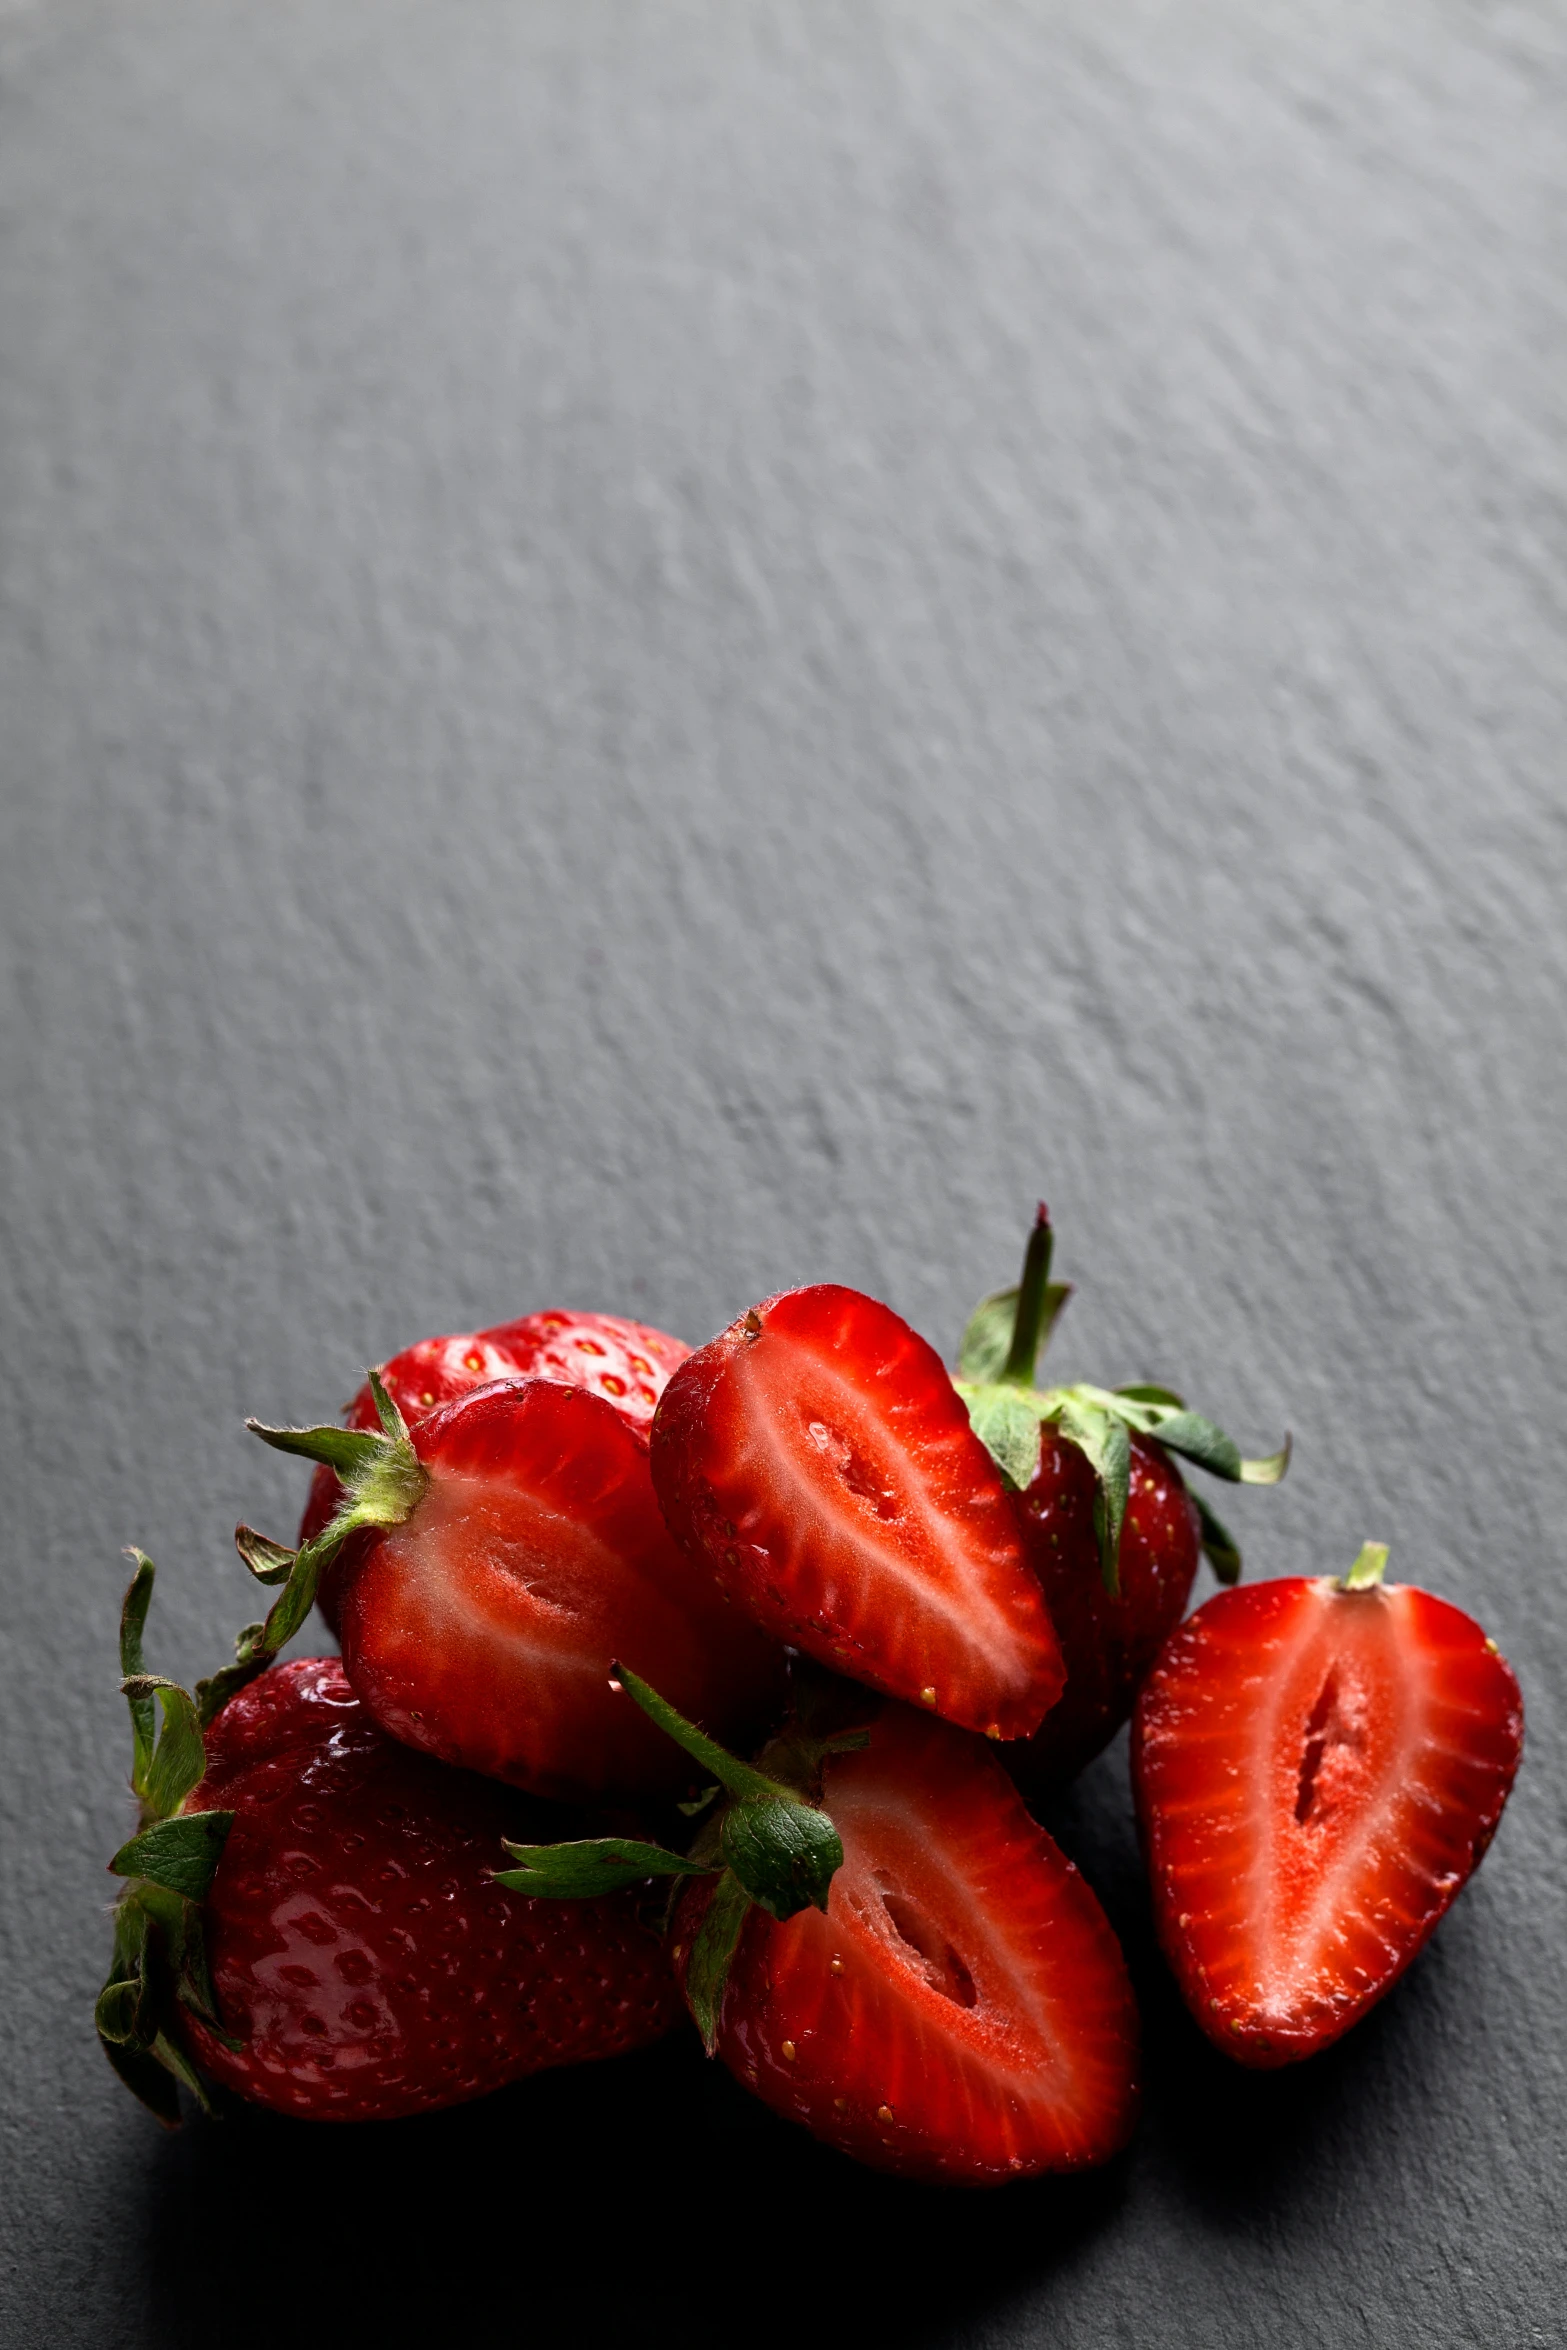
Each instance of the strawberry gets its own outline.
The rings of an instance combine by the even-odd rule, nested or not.
[[[1290,1443],[1266,1460],[1243,1460],[1232,1441],[1165,1387],[1038,1389],[1037,1359],[1071,1290],[1049,1280],[1053,1233],[1042,1204],[1027,1246],[1021,1283],[982,1301],[965,1335],[956,1385],[1012,1493],[1026,1558],[1040,1581],[1062,1647],[1065,1692],[1032,1738],[1009,1746],[1004,1757],[1024,1790],[1035,1793],[1073,1775],[1103,1747],[1130,1712],[1137,1688],[1188,1602],[1201,1548],[1226,1582],[1240,1575],[1240,1553],[1206,1503],[1187,1490],[1171,1452],[1231,1481],[1274,1484],[1288,1467]]]
[[[660,1676],[682,1705],[726,1731],[753,1732],[767,1719],[782,1681],[779,1652],[725,1604],[710,1577],[678,1551],[658,1513],[645,1447],[604,1397],[545,1379],[502,1380],[436,1407],[410,1432],[376,1374],[371,1374],[382,1430],[253,1428],[276,1446],[328,1463],[345,1483],[345,1506],[318,1539],[294,1555],[248,1537],[241,1546],[254,1572],[286,1584],[265,1625],[241,1637],[244,1665],[279,1649],[307,1612],[320,1568],[357,1536],[340,1565],[340,1635],[345,1669],[356,1692],[385,1730],[441,1758],[556,1798],[679,1793],[678,1759],[633,1709],[616,1704],[608,1688],[610,1659],[621,1650]]]
[[[1199,1559],[1200,1524],[1193,1501],[1172,1461],[1151,1437],[1130,1436],[1128,1494],[1120,1541],[1116,1591],[1105,1589],[1093,1516],[1097,1480],[1082,1448],[1048,1423],[1042,1429],[1039,1469],[1015,1500],[1027,1557],[1040,1579],[1066,1662],[1065,1691],[1034,1736],[1003,1750],[1003,1758],[1025,1791],[1040,1791],[1070,1778],[1100,1751],[1130,1713],[1136,1692],[1189,1599]]]
[[[341,2120],[386,2118],[465,2100],[549,2066],[613,2055],[657,2040],[675,2025],[681,2002],[662,1948],[631,1891],[569,1905],[532,1900],[495,1885],[489,1866],[501,1837],[544,1826],[552,1815],[513,1791],[443,1766],[385,1736],[353,1693],[336,1658],[299,1659],[254,1679],[217,1710],[141,1671],[140,1639],[154,1571],[144,1559],[128,1595],[122,1643],[137,1751],[133,1782],[143,1801],[143,1830],[109,1865],[130,1881],[116,1916],[116,1967],[99,2005],[99,2027],[114,2067],[166,2122],[176,2122],[181,2079],[205,2102],[209,2083],[291,2115]],[[164,1731],[152,1742],[155,1692],[163,1701]]]
[[[514,1851],[523,1866],[502,1883],[563,1896],[656,1873],[689,1878],[674,1908],[672,1955],[704,2042],[757,2097],[832,2146],[872,2166],[929,2180],[982,2185],[1104,2161],[1127,2141],[1135,2114],[1137,2023],[1132,1991],[1116,1940],[1090,1889],[1030,1815],[986,1745],[931,1717],[815,1677],[805,1667],[801,1711],[752,1766],[736,1763],[629,1672],[624,1689],[703,1766],[732,1798],[701,1830],[689,1856],[617,1840]]]
[[[620,1317],[549,1310],[477,1333],[463,1333],[418,1341],[381,1367],[381,1380],[411,1428],[433,1407],[502,1377],[538,1376],[601,1393],[645,1442],[657,1401],[672,1369],[690,1352],[683,1342],[659,1330]],[[316,1468],[298,1535],[299,1546],[305,1546],[326,1528],[342,1499],[342,1489],[330,1466]],[[348,1427],[372,1431],[379,1425],[373,1394],[367,1381],[344,1410]],[[324,1574],[316,1595],[331,1629],[337,1630],[336,1573]]]
[[[875,1718],[868,1751],[827,1758],[822,1796],[845,1849],[825,1913],[811,1907],[781,1923],[754,1905],[746,1916],[719,2009],[716,2050],[729,2069],[773,2109],[857,2160],[907,2176],[977,2185],[1102,2162],[1127,2142],[1135,2115],[1137,2023],[1130,1983],[1113,1933],[1089,1887],[1027,1812],[998,1761],[961,1732],[889,1702]],[[689,1981],[690,1951],[716,1895],[693,1885],[676,1911],[675,1950],[683,1984]]]
[[[845,1287],[818,1284],[769,1298],[677,1367],[657,1410],[651,1438],[652,1477],[669,1526],[756,1623],[831,1668],[994,1737],[1020,1737],[1035,1728],[1063,1682],[1058,1646],[1003,1486],[933,1350],[888,1307]]]
[[[1484,1855],[1520,1761],[1523,1710],[1515,1676],[1478,1625],[1451,1604],[1412,1586],[1384,1586],[1385,1546],[1368,1544],[1343,1580],[1287,1578],[1215,1596],[1175,1632],[1140,1694],[1133,1728],[1133,1780],[1161,1943],[1195,2019],[1216,2044],[1251,2067],[1278,2067],[1329,2045],[1357,2022],[1409,1966]]]

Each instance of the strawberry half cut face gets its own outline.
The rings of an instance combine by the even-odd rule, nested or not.
[[[1011,1739],[1034,1730],[1063,1683],[1061,1656],[1037,1580],[1029,1571],[1006,1490],[935,1352],[889,1308],[848,1288],[819,1284],[769,1299],[679,1366],[656,1413],[651,1446],[653,1477],[670,1528],[756,1622],[836,1671],[980,1732]]]
[[[747,2088],[831,2145],[875,2167],[933,2180],[980,2185],[1103,2161],[1127,2141],[1135,2114],[1136,2011],[1118,1944],[1089,1887],[1033,1820],[993,1754],[958,1731],[892,1704],[875,1716],[867,1749],[828,1758],[822,1799],[844,1847],[824,1913],[808,1907],[781,1924],[757,1907],[748,1911],[722,2000],[717,2053]],[[706,1884],[684,1895],[674,1925],[676,1965],[685,1961],[710,1895]]]
[[[624,1317],[550,1309],[475,1333],[457,1333],[421,1340],[401,1351],[381,1368],[383,1384],[411,1428],[438,1406],[502,1378],[543,1377],[603,1395],[645,1444],[657,1402],[672,1370],[690,1351],[682,1340]],[[329,1466],[315,1470],[297,1539],[302,1546],[325,1529],[343,1496],[339,1483]],[[350,1428],[373,1430],[379,1425],[374,1396],[366,1382],[345,1409],[344,1422]],[[331,1571],[321,1583],[317,1599],[330,1626],[336,1631],[338,1570]]]
[[[550,1380],[502,1381],[438,1408],[411,1432],[424,1486],[402,1523],[357,1536],[339,1565],[343,1662],[355,1689],[386,1730],[444,1759],[555,1797],[678,1794],[692,1774],[688,1762],[610,1682],[612,1660],[621,1656],[672,1694],[673,1703],[723,1736],[752,1740],[778,1699],[782,1662],[777,1650],[725,1603],[709,1575],[677,1550],[659,1514],[644,1448],[607,1400]]]
[[[1174,1633],[1139,1698],[1133,1733],[1133,1776],[1162,1944],[1197,2022],[1222,2049],[1253,2066],[1278,2066],[1326,2046],[1355,2024],[1413,1960],[1486,1851],[1514,1778],[1522,1745],[1521,1701],[1514,1675],[1475,1622],[1446,1602],[1412,1586],[1355,1586],[1348,1580],[1288,1579],[1220,1593]]]

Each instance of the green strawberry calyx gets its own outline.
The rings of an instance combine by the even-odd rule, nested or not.
[[[1289,1468],[1291,1438],[1270,1456],[1248,1459],[1216,1423],[1189,1409],[1182,1397],[1166,1387],[1141,1383],[1112,1390],[1084,1383],[1047,1388],[1037,1385],[1037,1362],[1072,1289],[1050,1280],[1053,1234],[1047,1209],[1041,1202],[1029,1235],[1020,1282],[981,1301],[965,1330],[954,1386],[966,1404],[971,1424],[1012,1490],[1025,1491],[1039,1469],[1042,1425],[1050,1423],[1084,1452],[1096,1476],[1095,1523],[1103,1582],[1112,1597],[1119,1592],[1119,1548],[1130,1493],[1131,1435],[1145,1435],[1200,1469],[1231,1483],[1275,1485]],[[1221,1583],[1237,1581],[1242,1563],[1237,1544],[1201,1496],[1192,1494],[1200,1522],[1202,1547]]]
[[[376,1369],[366,1374],[381,1424],[379,1430],[346,1429],[340,1426],[276,1427],[251,1419],[245,1426],[270,1447],[332,1468],[343,1490],[333,1518],[309,1543],[293,1551],[242,1524],[235,1529],[236,1550],[258,1584],[282,1586],[263,1623],[246,1627],[236,1642],[236,1662],[223,1677],[226,1695],[269,1664],[307,1618],[314,1603],[321,1576],[351,1534],[365,1527],[394,1527],[406,1521],[429,1485],[429,1474],[418,1459],[406,1422]]]
[[[145,1669],[141,1647],[156,1570],[144,1552],[131,1551],[136,1568],[122,1606],[120,1629],[121,1688],[128,1702],[132,1731],[131,1789],[139,1806],[139,1831],[110,1858],[109,1870],[127,1881],[114,1911],[114,1944],[109,1976],[96,2002],[95,2022],[102,2049],[121,2080],[167,2127],[178,2126],[180,2083],[209,2111],[210,2097],[182,2042],[178,2013],[185,2008],[231,2046],[214,1998],[203,1942],[202,1907],[235,1817],[231,1811],[184,1809],[206,1773],[205,1732],[232,1692],[227,1674],[197,1685],[196,1693]]]
[[[687,2000],[709,2056],[716,2047],[725,1985],[747,1915],[754,1904],[782,1922],[810,1905],[827,1910],[831,1881],[844,1858],[840,1836],[820,1801],[825,1759],[869,1744],[870,1731],[846,1723],[833,1677],[799,1669],[795,1718],[752,1765],[728,1753],[623,1664],[612,1665],[612,1686],[630,1698],[716,1782],[700,1800],[679,1808],[701,1818],[688,1853],[622,1836],[538,1847],[504,1842],[516,1866],[493,1874],[508,1889],[539,1898],[584,1899],[663,1876],[672,1879],[671,1900],[686,1877],[711,1876],[717,1881],[691,1949],[684,1980]]]

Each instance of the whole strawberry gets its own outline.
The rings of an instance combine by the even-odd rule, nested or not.
[[[1251,2067],[1278,2067],[1330,2045],[1382,1998],[1417,1955],[1489,1847],[1521,1757],[1523,1718],[1518,1683],[1492,1640],[1462,1611],[1417,1587],[1383,1584],[1387,1547],[1368,1543],[1345,1578],[1286,1578],[1216,1595],[1179,1627],[1143,1688],[1133,1725],[1133,1780],[1161,1943],[1194,2018],[1218,2047]]]
[[[681,2003],[661,1946],[631,1890],[568,1905],[535,1901],[494,1883],[498,1843],[558,1818],[509,1789],[445,1767],[387,1738],[356,1698],[335,1658],[283,1663],[243,1686],[213,1715],[210,1683],[197,1698],[140,1671],[140,1635],[153,1575],[145,1560],[128,1594],[123,1642],[145,1827],[110,1865],[131,1880],[116,1915],[116,1966],[98,2006],[99,2030],[114,2067],[165,2121],[178,2119],[177,2080],[204,2098],[210,2083],[287,2114],[328,2120],[385,2119],[469,2099],[546,2067],[620,2054],[662,2037],[677,2020]],[[163,1700],[164,1732],[152,1742],[154,1698]]]
[[[437,1406],[500,1378],[529,1376],[547,1379],[602,1395],[645,1443],[657,1402],[672,1371],[690,1350],[682,1341],[652,1327],[617,1316],[571,1313],[551,1308],[478,1333],[460,1333],[418,1341],[383,1365],[379,1376],[410,1428]],[[297,1538],[302,1548],[324,1530],[342,1501],[342,1488],[331,1467],[321,1464],[315,1471]],[[374,1396],[367,1381],[344,1410],[348,1428],[373,1431],[379,1424]],[[317,1595],[322,1614],[335,1632],[340,1563],[322,1576]]]
[[[1001,1752],[1021,1783],[1032,1791],[1068,1780],[1099,1752],[1130,1713],[1137,1691],[1187,1604],[1200,1556],[1201,1522],[1178,1469],[1154,1439],[1135,1434],[1130,1439],[1127,1507],[1121,1530],[1116,1591],[1104,1583],[1095,1518],[1098,1483],[1083,1449],[1049,1423],[1041,1429],[1040,1467],[1015,1502],[1024,1533],[1026,1555],[1040,1580],[1068,1669],[1063,1694],[1032,1738]]]
[[[1080,1771],[1128,1717],[1139,1686],[1186,1606],[1202,1551],[1223,1581],[1235,1581],[1242,1563],[1235,1544],[1204,1501],[1188,1490],[1171,1453],[1229,1481],[1274,1484],[1288,1467],[1289,1443],[1267,1460],[1243,1460],[1229,1437],[1164,1387],[1039,1389],[1036,1362],[1071,1289],[1049,1281],[1052,1229],[1042,1204],[1027,1246],[1021,1283],[982,1302],[965,1333],[956,1386],[1008,1484],[1028,1563],[1042,1586],[1065,1663],[1065,1689],[1034,1735],[1004,1747],[1003,1757],[1026,1792],[1042,1791]]]

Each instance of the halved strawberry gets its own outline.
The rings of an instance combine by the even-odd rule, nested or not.
[[[819,1284],[770,1297],[679,1366],[659,1403],[650,1444],[654,1483],[671,1530],[759,1625],[839,1672],[995,1737],[1018,1737],[1034,1729],[1063,1683],[1061,1656],[1037,1582],[1027,1569],[1005,1489],[934,1351],[887,1306],[845,1287]]]
[[[645,1443],[658,1398],[672,1370],[690,1351],[684,1342],[662,1331],[622,1317],[550,1309],[477,1333],[458,1333],[418,1341],[381,1366],[382,1383],[411,1428],[433,1408],[499,1378],[537,1375],[603,1395]],[[325,1528],[342,1500],[342,1489],[331,1467],[320,1465],[314,1473],[297,1540],[303,1547]],[[372,1431],[379,1425],[375,1400],[367,1381],[344,1410],[345,1426]],[[332,1630],[337,1630],[336,1594],[337,1570],[324,1575],[316,1598]]]
[[[755,1735],[781,1690],[780,1654],[723,1600],[708,1574],[681,1555],[660,1518],[644,1448],[607,1400],[545,1379],[498,1382],[436,1408],[410,1433],[374,1376],[383,1431],[257,1430],[278,1447],[328,1461],[342,1478],[349,1498],[333,1525],[296,1555],[259,1544],[245,1554],[263,1580],[287,1580],[266,1625],[241,1638],[241,1666],[278,1649],[307,1613],[321,1566],[342,1545],[339,1636],[351,1685],[384,1729],[440,1758],[559,1797],[677,1792],[690,1774],[636,1709],[617,1703],[608,1685],[612,1658],[622,1654],[661,1682],[681,1707],[728,1734]]]
[[[1511,1788],[1522,1746],[1522,1703],[1513,1673],[1477,1624],[1451,1604],[1412,1586],[1383,1586],[1386,1547],[1369,1544],[1343,1580],[1291,1578],[1220,1593],[1175,1631],[1143,1689],[1133,1723],[1133,1777],[1161,1942],[1194,2017],[1221,2049],[1255,2067],[1279,2066],[1325,2047],[1356,2023],[1409,1966],[1484,1854]]]
[[[782,1922],[755,1904],[746,1910],[717,2011],[716,2053],[767,2105],[859,2161],[906,2176],[976,2185],[1103,2162],[1127,2141],[1135,2116],[1138,2029],[1133,1995],[1117,1941],[1090,1888],[1030,1815],[995,1756],[960,1731],[892,1703],[875,1713],[866,1749],[825,1755],[821,1801],[843,1844],[824,1910],[808,1905]],[[725,1895],[694,1882],[675,1911],[673,1955],[685,1986],[709,1907]]]
[[[970,1736],[895,1703],[881,1702],[796,1657],[792,1719],[751,1766],[725,1752],[629,1670],[617,1669],[625,1693],[711,1776],[726,1799],[702,1820],[689,1854],[621,1837],[547,1846],[508,1846],[519,1867],[497,1874],[500,1884],[529,1896],[581,1901],[658,1875],[689,1880],[674,1905],[671,1955],[703,2043],[764,2101],[848,2155],[905,2176],[977,2185],[1101,2162],[1126,2142],[1136,2113],[1137,2016],[1120,1949],[1090,1889],[1028,1813],[994,1754]]]

